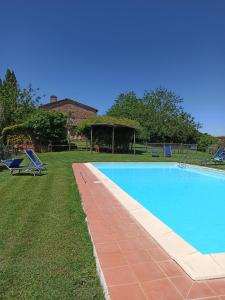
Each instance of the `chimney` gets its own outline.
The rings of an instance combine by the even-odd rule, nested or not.
[[[54,103],[57,102],[57,96],[53,95],[51,95],[50,98],[50,103]]]

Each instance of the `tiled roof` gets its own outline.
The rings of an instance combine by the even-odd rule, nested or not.
[[[59,100],[55,102],[45,104],[40,106],[42,108],[53,108],[64,105],[65,104],[72,104],[76,106],[82,107],[88,110],[90,110],[95,112],[99,111],[97,109],[92,107],[85,104],[83,104],[77,101],[67,98],[61,100]]]

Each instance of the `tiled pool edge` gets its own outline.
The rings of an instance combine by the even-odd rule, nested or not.
[[[108,289],[103,272],[101,267],[97,253],[94,242],[93,241],[91,233],[89,229],[87,230],[89,230],[89,234],[91,238],[94,252],[94,255],[96,263],[96,267],[97,271],[100,281],[101,285],[103,289],[105,300],[111,300],[111,298],[110,298]]]
[[[86,165],[89,169],[104,185],[128,211],[145,229],[159,244],[186,272],[193,280],[202,280],[220,278],[225,277],[225,253],[219,254],[204,255],[199,252],[175,233],[147,210],[133,198],[124,191],[94,166],[87,162]],[[212,170],[213,169],[202,167],[206,169]],[[197,165],[196,168],[202,168]]]
[[[110,298],[109,292],[101,266],[97,253],[95,245],[90,228],[88,224],[87,215],[85,219],[85,220],[87,224],[87,227],[90,238],[92,243],[93,249],[93,254],[95,259],[96,267],[97,274],[99,278],[101,286],[102,287],[105,300],[111,300],[111,296]],[[83,210],[86,214],[86,212],[84,204],[84,199],[83,199],[81,190],[82,182],[86,184],[85,179],[79,169],[78,169],[80,174],[78,176],[77,168],[74,167],[80,164],[72,164],[72,167],[77,186],[81,197],[81,204],[83,208]]]

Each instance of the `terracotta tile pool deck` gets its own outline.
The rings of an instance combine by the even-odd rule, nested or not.
[[[87,217],[87,223],[92,240],[101,278],[105,286],[108,299],[117,300],[140,300],[144,299],[155,300],[173,300],[190,299],[225,300],[225,279],[217,279],[201,281],[193,281],[174,260],[171,259],[167,254],[145,230],[141,225],[136,222],[128,212],[108,190],[92,173],[84,164],[73,164],[74,173],[80,194],[84,210]]]

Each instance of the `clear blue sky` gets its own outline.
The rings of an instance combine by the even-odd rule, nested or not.
[[[43,102],[47,102],[50,95],[55,94],[60,98],[69,97],[98,108],[100,113],[104,113],[112,104],[118,93],[133,90],[140,96],[146,89],[153,89],[159,86],[163,86],[174,91],[184,98],[184,106],[186,110],[194,115],[204,126],[202,130],[216,135],[225,134],[225,0],[115,0],[111,1],[103,0],[88,0],[42,1],[26,0],[14,1],[0,0],[0,78],[8,67],[14,70],[21,86],[25,87],[30,83],[35,87],[40,87],[41,93],[47,95]]]

